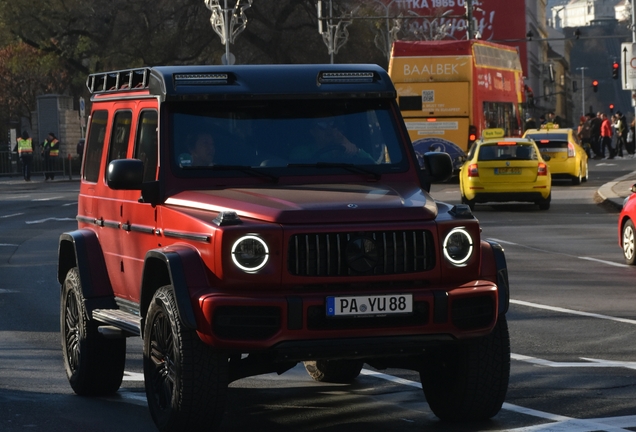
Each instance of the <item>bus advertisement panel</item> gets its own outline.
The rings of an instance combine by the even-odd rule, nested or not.
[[[523,78],[518,54],[515,48],[483,41],[395,41],[389,67],[389,73],[397,89],[399,105],[415,149],[419,153],[430,151],[447,151],[453,159],[456,169],[460,167],[470,143],[480,135],[482,130],[489,128],[503,128],[507,136],[522,136],[521,105],[523,101]]]

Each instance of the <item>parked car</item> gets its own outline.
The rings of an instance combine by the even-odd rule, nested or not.
[[[631,187],[632,194],[627,197],[623,203],[623,207],[620,213],[618,221],[618,238],[620,247],[622,248],[624,257],[627,264],[632,265],[636,265],[636,230],[635,226],[636,222],[636,184]]]
[[[544,160],[535,142],[528,138],[505,138],[503,129],[487,130],[483,133],[492,138],[483,138],[473,144],[468,153],[467,160],[459,173],[461,201],[474,210],[476,203],[507,202],[515,201],[536,203],[542,211],[549,209],[551,200],[551,175],[546,162],[549,156]]]
[[[352,382],[366,363],[376,368],[401,367],[419,372],[426,400],[435,414],[446,421],[484,419],[496,415],[504,402],[509,377],[510,351],[506,314],[509,302],[506,260],[500,244],[480,237],[480,225],[467,207],[436,202],[428,193],[432,182],[448,179],[453,169],[447,153],[425,153],[421,170],[396,103],[396,91],[384,69],[371,65],[263,65],[154,67],[92,74],[87,81],[92,103],[78,201],[78,228],[60,236],[57,280],[61,285],[61,328],[64,365],[72,389],[79,395],[102,395],[117,392],[124,373],[127,337],[143,338],[143,366],[149,410],[158,430],[215,430],[224,411],[228,383],[244,377],[272,372],[283,373],[302,361],[314,381]]]
[[[533,129],[527,130],[523,135],[534,140],[542,154],[550,156],[550,160],[547,162],[553,179],[571,179],[573,185],[578,185],[588,180],[588,156],[581,144],[576,132],[570,128],[546,128],[544,124],[540,130]]]

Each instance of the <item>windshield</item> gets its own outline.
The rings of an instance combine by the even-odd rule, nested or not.
[[[180,175],[201,177],[262,176],[265,171],[269,176],[333,174],[333,170],[376,174],[407,170],[407,165],[402,146],[398,140],[398,131],[391,115],[389,102],[374,100],[348,101],[332,100],[279,100],[281,101],[231,102],[222,101],[204,102],[172,103],[170,107],[172,165]]]

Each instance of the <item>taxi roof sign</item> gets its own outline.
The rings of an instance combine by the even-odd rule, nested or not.
[[[503,138],[505,136],[505,132],[504,129],[500,128],[493,128],[489,129],[484,129],[482,133],[482,137],[485,139]]]
[[[548,131],[552,129],[558,129],[560,128],[558,124],[550,122],[548,123],[543,124],[539,127],[542,129],[548,130]]]

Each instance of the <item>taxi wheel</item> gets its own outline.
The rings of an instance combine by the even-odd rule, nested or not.
[[[442,420],[453,422],[484,420],[495,416],[500,410],[504,402],[509,382],[510,364],[510,341],[506,317],[501,315],[491,334],[465,343],[449,345],[430,350],[422,365],[420,372],[420,378],[425,397],[433,413]]]
[[[630,265],[636,265],[636,244],[634,223],[630,220],[627,220],[623,227],[622,232],[622,244],[624,256],[626,263]]]
[[[551,193],[547,198],[538,202],[537,203],[539,207],[540,210],[547,210],[550,208],[551,200]]]
[[[573,176],[572,179],[572,184],[575,185],[580,185],[582,181],[583,175],[583,169],[584,168],[580,167],[579,168],[578,176]]]
[[[462,202],[462,204],[468,205],[471,211],[474,211],[475,207],[475,200],[470,200],[462,196],[461,200]]]
[[[305,361],[304,365],[307,372],[314,380],[319,382],[342,383],[349,383],[358,377],[363,366],[363,361],[359,360],[319,360],[315,361]]]

